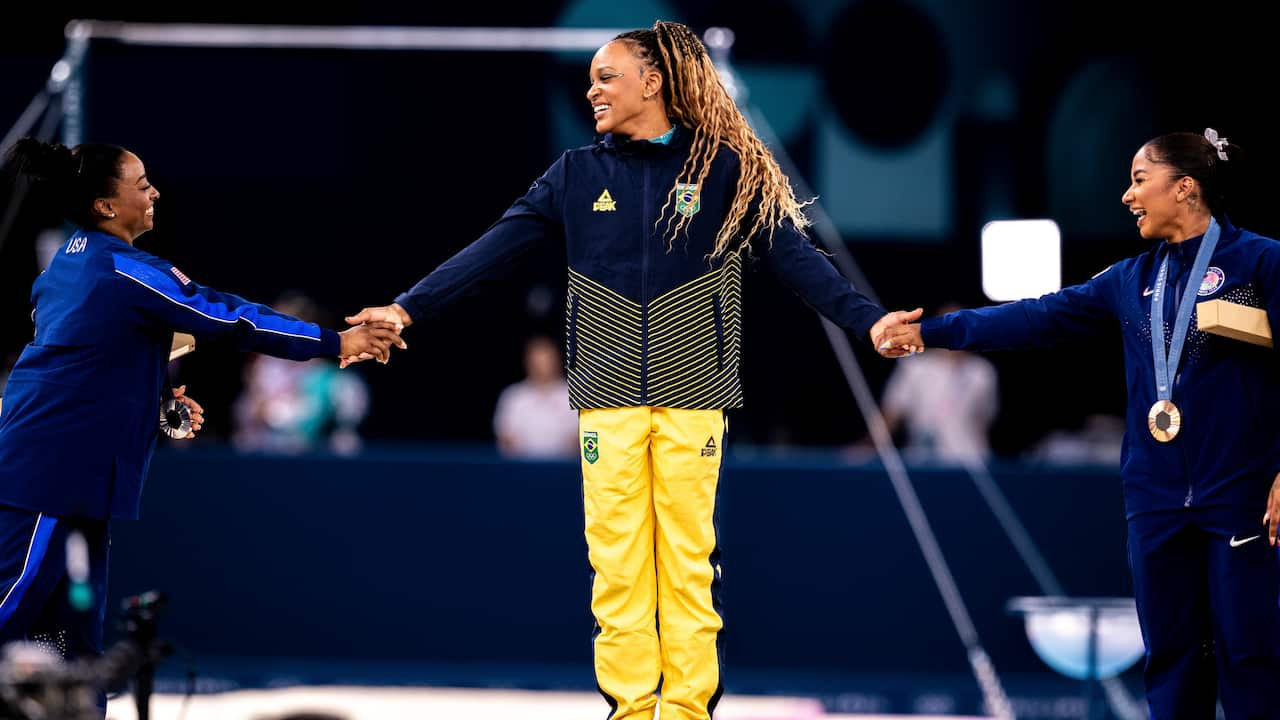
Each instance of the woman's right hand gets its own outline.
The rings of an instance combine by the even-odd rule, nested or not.
[[[912,323],[892,326],[885,329],[878,341],[877,349],[883,356],[892,358],[901,357],[924,351],[924,343],[922,337],[920,324]]]
[[[341,343],[339,357],[343,359],[344,367],[348,358],[366,356],[384,364],[388,362],[390,357],[390,347],[394,345],[407,350],[407,344],[400,338],[399,325],[391,322],[377,321],[355,326],[339,333]]]
[[[414,322],[404,308],[395,302],[387,306],[367,307],[356,314],[345,318],[346,322],[352,325],[372,324],[392,327],[396,330],[397,334]],[[340,368],[344,368],[355,363],[375,358],[373,354],[365,352],[350,354],[344,352],[341,356]],[[401,340],[396,345],[402,349],[407,349],[407,345]],[[389,359],[389,355],[386,360],[379,359],[384,365]]]

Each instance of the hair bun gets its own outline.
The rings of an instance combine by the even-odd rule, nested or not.
[[[1204,132],[1204,137],[1209,143],[1215,147],[1219,159],[1225,161],[1229,161],[1228,151],[1229,143],[1226,137],[1220,138],[1216,130],[1212,128],[1206,128]]]
[[[32,137],[23,137],[17,141],[9,153],[8,162],[18,172],[42,180],[62,181],[68,179],[76,173],[77,161],[71,150],[62,144],[48,143]]]

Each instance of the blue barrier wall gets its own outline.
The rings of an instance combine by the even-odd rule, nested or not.
[[[370,451],[357,458],[244,456],[219,448],[190,447],[156,454],[140,521],[116,523],[113,530],[113,597],[159,588],[170,597],[160,629],[192,653],[205,657],[282,656],[465,666],[469,664],[590,667],[589,571],[582,531],[580,477],[574,463],[516,463],[480,451]],[[968,673],[964,652],[885,473],[877,467],[843,466],[836,459],[750,460],[729,457],[721,488],[721,528],[726,616],[726,668],[742,670],[742,677],[771,677],[780,667],[807,673]],[[996,466],[992,472],[1069,595],[1132,595],[1124,551],[1125,530],[1119,480],[1114,471]],[[1042,594],[966,474],[959,470],[913,469],[912,478],[987,650],[1000,672],[1047,673],[1026,640],[1021,620],[1004,610],[1009,597]]]

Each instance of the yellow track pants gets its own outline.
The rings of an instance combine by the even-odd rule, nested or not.
[[[652,720],[660,703],[660,720],[709,720],[722,691],[720,675],[720,572],[716,522],[717,496],[727,424],[722,410],[688,410],[651,407],[582,410],[579,416],[586,538],[593,577],[591,606],[596,622],[594,665],[599,689],[611,706],[610,720]]]

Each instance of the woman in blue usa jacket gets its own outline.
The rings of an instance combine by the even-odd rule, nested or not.
[[[997,350],[1090,340],[1120,325],[1128,382],[1127,424],[1122,453],[1122,475],[1128,523],[1129,558],[1146,649],[1145,682],[1153,718],[1213,719],[1219,695],[1227,718],[1280,718],[1280,563],[1275,548],[1280,517],[1280,378],[1273,349],[1199,331],[1195,303],[1217,300],[1264,309],[1272,330],[1280,329],[1280,243],[1231,225],[1224,211],[1226,174],[1239,162],[1238,149],[1209,128],[1204,134],[1170,133],[1145,143],[1131,161],[1131,183],[1121,199],[1134,215],[1141,237],[1161,242],[1142,255],[1116,263],[1083,284],[1035,299],[957,313],[887,330],[885,345],[898,351],[929,347]]]
[[[725,448],[726,411],[744,404],[739,375],[742,316],[741,285],[744,258],[758,255],[813,308],[859,337],[878,335],[885,324],[918,315],[890,314],[858,293],[812,245],[802,230],[809,224],[784,174],[728,96],[702,42],[686,26],[658,21],[652,28],[625,32],[598,50],[590,66],[587,98],[601,141],[563,154],[487,232],[387,306],[363,310],[348,321],[394,320],[406,326],[429,319],[528,252],[560,242],[567,248],[566,363],[570,405],[579,411],[587,546],[593,576],[591,606],[597,624],[593,643],[597,683],[615,719],[652,719],[659,704],[662,720],[708,719],[721,694],[720,558],[715,520],[717,491]]]
[[[0,410],[0,643],[20,639],[42,641],[70,657],[101,653],[107,577],[108,520],[137,518],[140,495],[157,438],[162,396],[171,395],[190,408],[193,431],[200,428],[203,410],[179,388],[168,390],[166,373],[173,332],[183,331],[199,338],[230,340],[243,349],[299,360],[322,356],[346,357],[354,350],[385,358],[399,334],[385,325],[364,325],[337,333],[197,284],[170,263],[134,247],[134,240],[153,227],[157,192],[137,155],[112,145],[84,144],[72,149],[24,137],[10,150],[8,167],[36,179],[35,192],[47,192],[77,229],[32,286],[34,334],[9,375]],[[88,577],[70,578],[66,553],[68,535],[79,532],[88,542]]]

